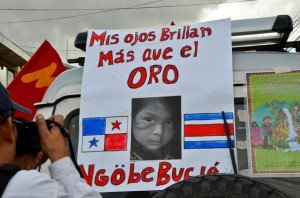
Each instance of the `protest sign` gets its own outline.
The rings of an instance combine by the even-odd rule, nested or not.
[[[274,174],[281,173],[281,175],[291,173],[290,176],[299,176],[300,170],[300,92],[300,72],[296,71],[295,72],[285,73],[247,73],[248,99],[250,126],[250,134],[253,172],[255,174]]]
[[[85,65],[83,76],[81,102],[78,161],[84,176],[88,183],[101,192],[156,190],[163,189],[178,181],[201,174],[232,173],[233,171],[226,135],[221,112],[224,111],[232,140],[229,144],[234,147],[234,141],[233,116],[234,108],[231,36],[231,28],[229,19],[193,24],[180,27],[170,27],[135,30],[92,30],[88,31]]]

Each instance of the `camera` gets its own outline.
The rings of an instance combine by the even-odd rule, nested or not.
[[[16,149],[16,153],[19,154],[31,154],[35,155],[40,151],[42,150],[41,146],[40,141],[39,131],[37,127],[36,122],[25,120],[27,119],[21,118],[16,118],[12,120],[14,121],[13,122],[16,127],[17,132]],[[75,155],[71,140],[70,135],[66,129],[63,125],[55,121],[51,120],[45,120],[47,126],[50,131],[53,126],[54,126],[58,127],[63,136],[67,139],[69,150],[70,157],[79,173],[83,179],[83,177],[79,167],[76,161]]]
[[[16,152],[19,154],[35,154],[41,151],[40,139],[39,132],[37,127],[36,122],[26,120],[26,119],[21,118],[17,118],[13,120],[14,125],[15,124],[17,131]],[[51,129],[53,125],[53,121],[49,120],[46,120],[46,123],[49,130]]]

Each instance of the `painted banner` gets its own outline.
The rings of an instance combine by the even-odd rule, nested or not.
[[[223,118],[221,113],[204,113],[200,114],[184,114],[184,149],[193,149],[224,148],[228,148],[228,141],[226,136],[224,136],[224,123]],[[231,139],[235,139],[233,137],[234,132],[233,123],[233,113],[226,113],[225,117],[229,126],[229,132],[231,136]],[[234,142],[231,140],[232,147],[234,147]]]
[[[119,117],[97,118],[85,118],[82,120],[83,124],[82,137],[82,152],[101,151],[118,151],[127,150],[127,117]]]
[[[253,173],[256,174],[262,173],[267,174],[274,173],[300,173],[300,95],[300,72],[296,71],[295,72],[285,73],[251,73],[247,74],[248,97],[248,101],[250,124],[250,135]],[[297,174],[288,174],[294,176]]]
[[[233,116],[234,108],[231,35],[230,19],[216,21],[183,26],[133,30],[92,30],[88,31],[86,54],[82,85],[78,162],[87,182],[100,192],[159,190],[165,188],[178,181],[202,174],[233,173],[229,147],[235,147],[234,139]],[[222,111],[224,111],[232,141],[227,141]]]

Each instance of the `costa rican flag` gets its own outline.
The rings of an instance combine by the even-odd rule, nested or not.
[[[222,113],[200,113],[196,114],[184,114],[184,149],[206,149],[225,148],[229,147],[224,123]],[[231,148],[234,148],[234,136],[233,113],[229,112],[230,113],[225,113],[225,117],[228,124],[229,132],[231,139]]]
[[[83,118],[82,121],[82,152],[103,151],[123,151],[127,150],[127,142],[128,120],[128,116],[119,116],[117,117],[105,117]]]

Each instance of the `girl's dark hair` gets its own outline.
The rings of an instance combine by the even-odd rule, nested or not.
[[[167,105],[170,110],[172,115],[176,116],[181,114],[181,100],[180,96],[172,96],[168,97],[158,97],[140,98],[133,98],[132,101],[132,118],[136,118],[135,117],[140,110],[148,104],[152,102],[157,102],[157,101],[161,102],[166,105]]]

